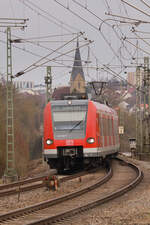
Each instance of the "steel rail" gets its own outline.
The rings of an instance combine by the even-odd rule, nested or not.
[[[45,201],[41,203],[36,204],[31,206],[16,210],[9,212],[5,214],[0,215],[0,223],[2,223],[4,221],[19,217],[23,215],[32,213],[49,207],[53,205],[55,205],[70,199],[72,199],[83,194],[88,192],[98,187],[106,182],[111,178],[113,173],[111,168],[109,167],[107,170],[107,174],[102,178],[97,181],[94,185],[90,185],[87,187],[77,191],[72,192],[69,194],[64,195],[58,198],[53,198],[55,199]],[[68,176],[67,178],[65,177],[66,178],[62,178],[61,182],[64,182],[65,180],[69,180]],[[85,175],[85,172],[82,172],[78,177]],[[71,179],[73,179],[73,174],[71,177]],[[76,176],[77,179],[77,176],[78,175],[74,175],[74,177]]]
[[[1,197],[12,195],[29,191],[36,189],[41,188],[45,186],[45,183],[43,182],[46,176],[46,175],[42,176],[41,176],[29,179],[22,181],[11,183],[6,185],[2,185],[0,189],[0,196]],[[66,182],[66,181],[74,179],[78,177],[84,176],[85,175],[91,172],[93,172],[97,169],[94,169],[90,171],[84,171],[71,175],[64,177],[60,179],[59,180],[60,183]],[[21,185],[30,184],[30,183],[39,182],[37,181],[41,181],[41,183],[35,184],[33,184],[29,186],[21,187]],[[54,170],[50,172],[49,175],[56,175],[56,170]],[[6,189],[10,188],[13,187],[12,189],[8,190],[4,190],[2,189]]]
[[[7,184],[0,185],[0,190],[8,189],[11,188],[27,184],[39,181],[42,179],[43,179],[47,176],[46,174],[44,175],[38,176],[36,177],[23,180],[15,182],[14,182]],[[56,174],[56,170],[51,170],[53,171],[49,172],[49,175],[54,175]]]
[[[41,219],[38,221],[32,222],[25,225],[44,225],[51,224],[57,221],[61,221],[67,218],[83,212],[84,212],[100,205],[116,198],[119,197],[132,189],[138,185],[141,181],[143,177],[143,173],[140,169],[140,168],[133,164],[128,162],[125,163],[135,171],[137,176],[136,177],[134,180],[127,185],[110,194],[106,195],[106,196],[95,201],[93,201],[80,207],[77,207],[62,213],[42,219]],[[124,161],[118,158],[116,159],[124,162]]]

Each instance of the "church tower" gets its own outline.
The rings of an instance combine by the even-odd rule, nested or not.
[[[70,81],[70,92],[71,94],[76,93],[85,93],[85,79],[83,70],[82,65],[80,53],[79,47],[79,43],[77,39],[77,47],[76,47],[74,63],[72,70]]]

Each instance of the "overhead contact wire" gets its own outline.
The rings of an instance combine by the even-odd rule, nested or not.
[[[26,0],[26,2],[22,1],[22,5],[23,4],[31,10],[35,12],[36,13],[37,13],[42,17],[49,21],[49,22],[53,23],[58,26],[61,27],[62,21],[61,21],[55,17],[50,14],[46,11],[42,9],[36,5]],[[65,23],[63,23],[65,26],[67,26],[63,28],[67,31],[72,32],[71,30],[67,28],[66,27],[68,27],[72,29],[73,30],[75,30],[79,32],[79,31],[78,29],[71,26]],[[44,15],[40,13],[35,9],[31,7],[31,5],[39,9],[40,11],[44,12],[47,16]],[[53,21],[51,18],[50,20],[50,17],[54,19],[55,20],[57,21]],[[18,0],[19,2],[21,1],[19,0]],[[28,5],[29,3],[30,5]]]
[[[124,0],[121,0],[121,1],[131,7],[140,12],[149,17],[150,17],[150,14],[148,14],[142,10],[141,10],[135,6],[129,3]]]
[[[101,33],[101,34],[103,38],[106,42],[114,54],[115,56],[116,54],[116,56],[121,63],[122,63],[121,59],[119,57],[116,53],[114,49],[113,49],[111,45],[100,30],[95,26],[89,22],[85,19],[83,18],[79,15],[70,9],[66,7],[62,4],[56,0],[54,0],[56,3],[60,5],[64,8],[68,10],[73,14],[88,24]]]
[[[105,21],[108,21],[112,19],[103,20],[98,16],[90,10],[86,8],[80,3],[75,0],[72,0],[72,1],[87,11],[98,19],[102,22],[99,28],[99,30],[103,36],[103,34],[101,30],[102,23],[104,23],[109,26],[110,26],[110,27],[113,31],[118,39],[119,39],[123,46],[126,50],[128,54],[132,57],[132,55],[130,51],[129,51],[125,45],[125,44],[122,40],[121,38],[116,31],[110,24]],[[127,60],[122,54],[121,52],[121,57],[125,60]],[[124,63],[120,60],[119,60],[122,65],[124,65]],[[120,28],[119,29],[122,36],[123,34]],[[102,37],[106,40],[104,41],[108,40],[104,37]],[[120,47],[118,51],[120,51],[120,48],[122,47]],[[115,55],[117,54],[117,57],[119,57],[117,53]],[[116,20],[117,22],[119,21],[117,20]],[[114,19],[113,21],[115,21]],[[109,42],[108,43],[109,45]]]
[[[50,53],[43,57],[39,60],[27,67],[24,71],[28,70],[30,67],[34,66],[41,61],[48,57],[54,53],[56,53],[56,52],[64,47],[69,44],[74,40],[78,38],[83,34],[81,33],[75,37],[74,38],[70,40],[66,43],[62,45],[56,49],[54,50]]]

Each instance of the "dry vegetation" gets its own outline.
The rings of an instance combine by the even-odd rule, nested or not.
[[[24,176],[27,171],[27,166],[30,160],[40,157],[42,148],[41,142],[41,138],[40,127],[42,123],[42,117],[43,113],[42,102],[41,96],[35,96],[19,94],[17,90],[14,90],[14,123],[15,145],[15,151],[16,167],[17,171],[20,176]],[[0,100],[1,98],[0,105],[0,147],[0,175],[2,175],[4,171],[5,167],[6,153],[6,89],[5,85],[0,84]]]

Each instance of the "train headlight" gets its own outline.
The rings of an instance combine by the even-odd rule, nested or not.
[[[47,145],[51,145],[53,142],[53,140],[49,139],[47,139],[46,142]]]
[[[95,139],[91,137],[87,139],[87,143],[92,144],[95,142]]]
[[[72,103],[72,101],[70,99],[68,102],[68,105],[71,105]]]

